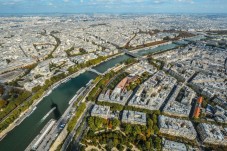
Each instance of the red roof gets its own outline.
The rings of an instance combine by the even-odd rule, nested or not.
[[[119,88],[124,89],[125,86],[128,80],[128,78],[126,76],[123,80],[122,79],[120,83],[119,81],[119,84],[116,86]]]
[[[200,105],[201,104],[203,100],[202,96],[201,98],[200,96],[197,101]]]
[[[200,114],[200,107],[196,107],[194,111],[194,115],[192,115],[196,118],[198,118]]]

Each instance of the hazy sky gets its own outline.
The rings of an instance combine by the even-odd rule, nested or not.
[[[105,13],[103,12],[112,13],[171,13],[227,13],[227,0],[0,0],[0,13],[41,13],[48,12],[71,13]]]

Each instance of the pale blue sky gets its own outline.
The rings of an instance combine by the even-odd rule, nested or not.
[[[106,13],[104,12],[111,13],[227,13],[227,0],[0,0],[0,13],[42,13],[46,12],[51,13],[51,12],[66,13]]]

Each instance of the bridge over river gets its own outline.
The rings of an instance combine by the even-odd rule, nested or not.
[[[91,68],[87,70],[94,73],[95,73],[99,75],[104,75],[104,73],[102,73],[92,68]]]
[[[133,53],[126,49],[121,50],[127,55],[128,55],[135,58],[139,60],[143,60],[145,59],[141,56],[135,53]]]

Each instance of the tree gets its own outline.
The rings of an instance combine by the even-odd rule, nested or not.
[[[132,132],[132,128],[130,124],[127,124],[125,128],[125,133],[128,134]]]
[[[154,125],[153,130],[154,128],[154,133],[157,134],[158,134],[159,130],[158,126],[156,125]]]
[[[133,131],[134,135],[142,133],[141,132],[141,130],[139,126],[137,125],[135,125],[133,129]]]
[[[117,138],[114,138],[113,141],[113,146],[115,146],[116,147],[119,142]]]
[[[148,128],[152,129],[153,125],[153,121],[149,118],[147,124]]]
[[[124,150],[124,146],[120,144],[119,145],[118,143],[117,148],[119,151],[123,151]]]
[[[157,118],[156,114],[154,114],[152,115],[152,119],[155,125],[156,123],[157,125],[158,120],[157,122]]]
[[[120,121],[117,119],[113,119],[112,121],[112,125],[113,129],[117,129],[115,128],[118,127],[120,125]]]
[[[157,110],[153,112],[154,114],[159,115],[160,115],[160,110]]]
[[[147,150],[151,148],[151,143],[148,141],[146,141],[145,144]]]
[[[41,90],[41,86],[39,85],[37,86],[32,88],[32,92],[37,92],[40,88]]]
[[[0,98],[0,108],[4,107],[7,103],[8,102]]]
[[[157,150],[161,150],[161,139],[158,137],[156,137],[154,141],[154,145]]]
[[[149,127],[146,131],[146,136],[148,139],[151,135],[151,129]]]
[[[114,146],[114,144],[112,140],[110,138],[109,141],[107,143],[106,148],[108,151],[112,149]]]
[[[102,126],[102,119],[98,118],[95,118],[95,126],[99,128],[103,127]]]
[[[150,138],[149,142],[150,140],[150,149],[153,151],[154,149],[154,147],[152,139]]]
[[[69,130],[67,131],[72,131],[75,126],[77,122],[77,121],[81,115],[84,111],[86,107],[86,103],[81,103],[80,106],[79,105],[75,114],[69,122],[68,125],[67,129]]]
[[[90,118],[89,116],[88,123],[89,127],[93,130],[95,130],[96,129],[94,121],[94,117],[92,115]]]

